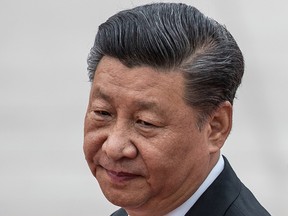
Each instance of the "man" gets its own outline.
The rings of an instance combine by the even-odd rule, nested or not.
[[[231,129],[232,119],[232,106],[236,91],[241,81],[244,66],[242,54],[231,34],[221,25],[199,12],[196,8],[182,4],[159,3],[137,7],[133,9],[120,12],[110,18],[99,27],[95,42],[88,59],[89,76],[92,84],[88,108],[85,120],[84,139],[84,150],[86,159],[104,194],[109,201],[121,207],[113,216],[129,215],[134,216],[179,216],[183,215],[204,216],[264,216],[269,214],[237,177],[225,157],[219,153]]]

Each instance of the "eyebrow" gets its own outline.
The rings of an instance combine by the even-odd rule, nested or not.
[[[152,101],[144,101],[136,100],[134,103],[136,104],[137,110],[141,111],[148,110],[153,110],[159,113],[162,113],[163,111],[156,102],[151,100]],[[114,99],[102,90],[100,89],[102,88],[96,88],[92,95],[92,98],[99,98],[104,100],[110,103],[113,103]]]
[[[95,88],[97,89],[93,92],[92,97],[93,98],[100,98],[105,100],[109,102],[112,102],[112,98],[107,94],[103,92],[100,88]]]
[[[156,102],[150,101],[137,101],[136,103],[138,108],[141,110],[152,110],[150,109],[156,110],[160,112],[161,110],[160,111],[159,107]]]

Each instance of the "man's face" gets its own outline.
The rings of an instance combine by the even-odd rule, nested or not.
[[[200,131],[196,125],[196,111],[184,103],[184,81],[180,72],[161,72],[148,67],[128,68],[115,58],[103,57],[97,68],[91,91],[89,103],[85,120],[84,139],[84,150],[87,162],[93,174],[96,178],[106,198],[113,203],[131,211],[150,208],[152,210],[161,209],[169,211],[180,204],[193,194],[205,178],[209,172],[209,149],[206,126]]]

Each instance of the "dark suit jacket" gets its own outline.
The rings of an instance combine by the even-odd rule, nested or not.
[[[245,185],[239,180],[226,158],[224,156],[225,164],[224,169],[220,174],[185,215],[186,216],[269,216],[270,214],[264,209]],[[121,208],[110,216],[128,216],[124,209]]]

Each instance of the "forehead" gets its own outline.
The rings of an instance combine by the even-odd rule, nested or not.
[[[184,86],[184,79],[182,73],[174,71],[161,71],[154,69],[150,67],[137,67],[129,68],[124,65],[118,60],[114,58],[110,57],[104,56],[99,63],[97,68],[93,82],[92,91],[92,97],[101,96],[102,98],[109,99],[110,95],[109,92],[116,91],[120,94],[120,93],[133,94],[137,94],[149,96],[160,94],[164,94],[172,96],[176,95],[179,97],[183,98]]]

